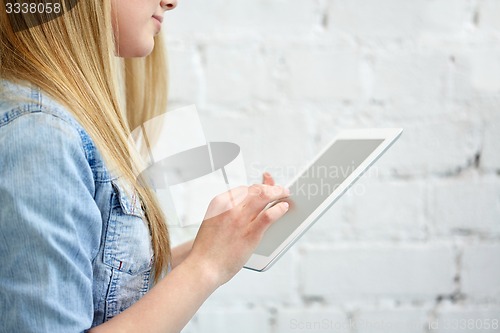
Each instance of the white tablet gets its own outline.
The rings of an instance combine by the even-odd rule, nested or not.
[[[290,205],[289,209],[286,214],[268,228],[258,246],[244,267],[250,269],[258,271],[265,271],[284,254],[331,205],[389,148],[402,132],[402,128],[393,128],[389,129],[362,129],[343,131],[328,144],[305,169],[286,186],[290,188],[290,196],[285,199],[278,200],[266,206],[265,210],[279,201],[287,201]]]

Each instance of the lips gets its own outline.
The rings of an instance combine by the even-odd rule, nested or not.
[[[161,24],[163,20],[163,17],[161,16],[155,15],[154,14],[153,18],[157,19]]]

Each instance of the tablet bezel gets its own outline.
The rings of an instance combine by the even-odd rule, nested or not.
[[[396,140],[402,134],[403,128],[370,128],[366,129],[360,129],[344,130],[335,137],[313,158],[311,162],[302,169],[286,186],[291,187],[300,177],[306,171],[338,140],[345,139],[383,139],[382,143],[371,153],[365,159],[325,200],[322,204],[318,206],[308,218],[288,237],[282,242],[270,256],[266,256],[253,253],[250,258],[244,266],[244,268],[261,272],[266,271],[313,225],[334,202],[344,194],[347,190]]]

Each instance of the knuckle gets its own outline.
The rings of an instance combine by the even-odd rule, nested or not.
[[[276,185],[274,187],[273,185],[272,192],[275,195],[279,195],[283,190],[282,186]]]
[[[260,196],[262,192],[262,187],[260,185],[256,184],[252,184],[249,188],[249,194],[256,196]]]
[[[261,220],[263,223],[267,223],[266,224],[271,222],[272,220],[272,215],[269,210],[266,210],[266,211],[262,213]]]
[[[262,199],[267,199],[269,196],[268,192],[266,188],[262,188],[259,194],[259,198]]]

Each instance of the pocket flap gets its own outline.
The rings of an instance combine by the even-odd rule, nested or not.
[[[129,192],[122,182],[112,180],[112,184],[114,191],[112,198],[112,205],[105,237],[104,254],[104,263],[114,268],[132,275],[151,269],[153,260],[153,253],[150,232],[137,196],[129,196]],[[131,189],[130,185],[127,189]]]

